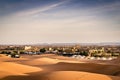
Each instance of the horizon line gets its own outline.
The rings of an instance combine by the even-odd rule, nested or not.
[[[22,43],[24,44],[20,43],[8,43],[10,44],[6,43],[0,43],[0,45],[34,45],[47,44],[49,45],[54,44],[103,44],[101,43],[108,44],[116,44],[116,43],[120,44],[120,42],[56,42],[52,43]]]

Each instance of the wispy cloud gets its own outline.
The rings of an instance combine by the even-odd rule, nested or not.
[[[63,1],[56,3],[44,6],[40,7],[42,6],[39,7],[26,10],[20,11],[16,13],[15,12],[15,16],[26,16],[33,15],[39,13],[41,13],[48,10],[51,10],[67,2],[68,0],[64,1]]]

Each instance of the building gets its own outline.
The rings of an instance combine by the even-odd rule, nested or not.
[[[29,50],[33,47],[30,46],[25,46],[24,50]]]

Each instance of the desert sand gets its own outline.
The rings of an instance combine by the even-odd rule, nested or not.
[[[47,75],[47,77],[49,80],[112,80],[113,79],[113,80],[119,80],[120,78],[119,77],[114,77],[114,76],[106,76],[107,75],[95,74],[95,73],[88,73],[88,72],[77,72],[77,71],[58,71],[58,72],[54,72],[48,75]],[[112,77],[110,78],[110,77]],[[113,78],[111,79],[111,78]]]
[[[40,55],[22,55],[21,58],[11,58],[7,56],[3,55],[0,55],[0,80],[120,80],[120,65],[118,64],[120,59],[119,57],[118,59],[111,61],[105,62],[104,61],[102,65],[100,60],[100,62],[95,61],[93,64],[93,61],[86,61],[78,60],[67,57],[60,56],[52,54],[44,54]],[[116,62],[116,66],[115,64]]]

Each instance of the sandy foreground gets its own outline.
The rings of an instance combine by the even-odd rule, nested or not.
[[[52,54],[34,55],[22,55],[22,57],[20,58],[11,58],[7,56],[3,55],[0,54],[0,80],[120,80],[120,70],[119,59],[112,61],[111,61],[101,64],[102,63],[98,61],[95,61],[95,63],[88,61],[72,59],[72,58],[65,57]],[[115,64],[116,62],[116,66]]]

